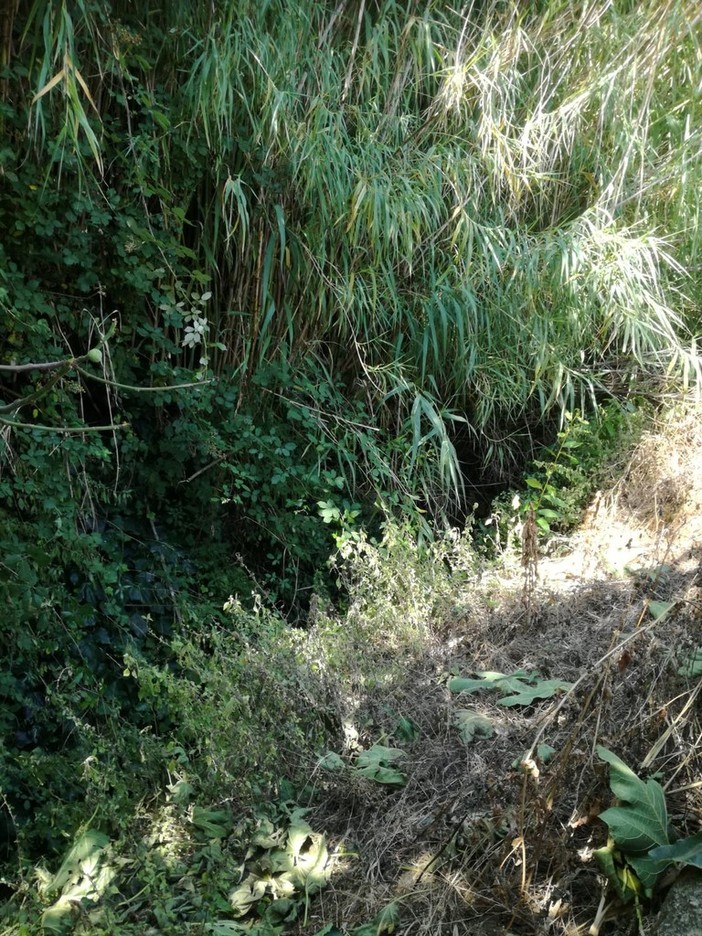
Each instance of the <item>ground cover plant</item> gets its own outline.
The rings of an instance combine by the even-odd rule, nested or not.
[[[89,0],[9,0],[0,11],[0,558],[4,613],[0,630],[0,876],[7,932],[306,932],[376,933],[409,926],[436,932],[471,902],[462,884],[411,923],[415,897],[390,885],[384,856],[398,846],[412,866],[411,846],[389,824],[403,802],[425,809],[433,855],[418,884],[434,883],[444,860],[468,854],[444,825],[455,812],[433,767],[425,774],[441,803],[428,809],[413,758],[427,738],[451,737],[470,761],[491,738],[517,778],[571,777],[555,738],[505,740],[504,727],[556,706],[566,714],[584,673],[521,651],[517,633],[502,656],[479,643],[490,636],[466,610],[466,594],[520,552],[525,584],[506,631],[549,622],[536,581],[546,535],[570,531],[597,490],[610,484],[615,454],[632,499],[667,544],[688,494],[680,461],[659,485],[656,444],[631,469],[621,461],[625,433],[664,399],[694,387],[699,376],[700,12],[691,0],[455,4],[386,0],[132,3]],[[548,844],[547,794],[491,820],[490,855],[509,840],[524,869],[533,830]],[[657,564],[635,581],[655,612],[672,601],[678,565],[657,554]],[[357,809],[382,827],[388,846],[348,840],[340,830]],[[337,897],[361,865],[388,893],[369,888],[367,903]],[[694,681],[701,641],[696,635],[677,677]],[[498,867],[496,920],[506,925],[498,888],[513,892],[515,879]],[[601,743],[637,771],[642,759],[605,736]],[[482,608],[512,600],[498,589],[474,600]],[[507,684],[520,693],[514,706],[499,703]],[[649,615],[661,633],[679,618]],[[533,905],[511,928],[532,926]],[[622,573],[621,555],[610,555],[610,573]],[[478,692],[450,692],[467,678]],[[416,705],[416,682],[431,704]]]

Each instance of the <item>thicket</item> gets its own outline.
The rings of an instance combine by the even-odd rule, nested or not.
[[[268,658],[286,630],[280,621],[263,632],[255,608],[233,621],[221,609],[230,594],[285,610],[291,620],[304,613],[314,589],[331,588],[324,564],[334,548],[400,514],[428,532],[435,521],[464,514],[474,499],[469,483],[512,480],[541,441],[553,439],[567,412],[593,413],[603,400],[654,393],[698,378],[700,114],[699,10],[693,2],[511,5],[367,0],[140,4],[83,0],[14,0],[0,11],[0,372],[2,577],[6,608],[0,631],[4,848],[13,856],[17,834],[27,857],[61,847],[94,806],[108,834],[128,790],[156,791],[171,763],[163,750],[199,751],[200,735],[186,714],[207,694],[208,635],[223,628]],[[245,753],[252,734],[262,746],[261,773],[241,753],[241,801],[274,785],[270,759],[280,740],[268,715],[282,678],[265,704],[254,696],[231,716],[235,734],[222,744]],[[224,670],[244,698],[257,682],[246,651]],[[185,637],[204,647],[196,667],[182,651]],[[301,730],[305,737],[321,730],[315,718]]]

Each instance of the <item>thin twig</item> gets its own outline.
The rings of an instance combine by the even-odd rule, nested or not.
[[[86,426],[76,427],[54,426],[39,424],[26,423],[13,421],[0,416],[0,424],[13,428],[21,428],[34,430],[51,431],[67,434],[78,434],[87,432],[110,431],[127,428],[130,424],[126,422],[118,424],[113,424],[97,426]]]
[[[207,384],[214,382],[214,378],[207,379],[188,383],[172,385],[166,385],[162,387],[141,387],[128,385],[93,374],[76,365],[76,368],[81,375],[87,378],[105,385],[133,392],[140,392],[144,393],[153,392],[164,392],[196,387],[201,387]]]

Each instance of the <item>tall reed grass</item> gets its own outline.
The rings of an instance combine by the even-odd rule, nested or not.
[[[236,376],[244,390],[255,373],[273,360],[304,370],[308,360],[366,404],[376,425],[406,439],[410,468],[422,448],[433,447],[437,488],[461,490],[453,433],[460,424],[484,460],[506,467],[534,424],[556,420],[572,408],[593,409],[606,395],[699,381],[700,197],[702,178],[702,9],[692,0],[546,0],[536,3],[363,0],[227,0],[211,5],[190,0],[102,5],[83,0],[35,0],[22,34],[32,102],[32,146],[47,151],[53,139],[78,156],[98,198],[110,152],[104,122],[119,121],[145,187],[162,195],[143,204],[183,230],[213,297],[208,307],[215,373]],[[153,317],[165,331],[172,328],[154,307]]]

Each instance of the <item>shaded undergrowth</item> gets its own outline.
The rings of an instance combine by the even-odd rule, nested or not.
[[[96,751],[82,765],[93,786],[93,809],[59,856],[34,869],[20,837],[19,865],[4,878],[13,895],[5,914],[7,934],[33,933],[41,917],[48,931],[81,933],[378,934],[400,927],[404,933],[536,933],[585,934],[596,923],[603,933],[635,933],[639,918],[655,913],[666,881],[632,899],[608,885],[593,853],[607,843],[607,827],[598,817],[614,801],[598,746],[609,750],[643,777],[655,775],[665,794],[671,824],[679,835],[695,833],[699,811],[698,699],[702,629],[698,571],[702,553],[697,515],[699,418],[694,412],[643,438],[609,498],[600,498],[563,557],[525,556],[537,574],[525,576],[524,549],[508,549],[498,561],[480,554],[468,538],[452,534],[423,547],[409,530],[389,525],[382,542],[348,541],[337,558],[337,572],[348,590],[349,606],[342,616],[324,599],[315,599],[306,631],[292,631],[261,608],[252,613],[229,601],[230,629],[213,629],[204,643],[181,636],[170,644],[177,668],[150,668],[126,658],[130,678],[153,696],[163,693],[185,721],[168,732],[142,732],[140,747],[129,748],[152,770],[151,793],[134,802]],[[625,854],[614,872],[629,881]]]

